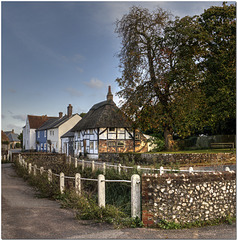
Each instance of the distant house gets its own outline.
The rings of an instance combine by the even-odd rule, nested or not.
[[[47,143],[47,130],[54,122],[60,118],[60,116],[58,117],[52,117],[49,119],[44,123],[37,129],[36,130],[36,150],[39,151],[46,152],[50,151],[49,147],[47,145],[50,143]]]
[[[9,150],[10,146],[9,147],[10,142],[8,137],[2,130],[1,133],[1,152],[2,154]]]
[[[12,149],[19,148],[20,144],[21,143],[18,137],[20,136],[14,132],[14,129],[11,130],[13,131],[6,131],[4,132],[8,138],[9,140],[9,148]],[[18,144],[19,146],[17,146]]]
[[[41,116],[27,115],[26,121],[26,125],[23,128],[23,149],[26,150],[36,150],[36,136],[35,131],[44,123],[50,118],[46,115]]]
[[[132,121],[126,117],[124,113],[117,107],[113,100],[113,96],[111,92],[111,87],[109,86],[107,97],[107,100],[96,104],[92,107],[89,111],[82,119],[71,131],[75,132],[75,156],[86,155],[91,158],[98,158],[100,153],[104,153],[106,152],[110,153],[133,152],[147,152],[147,143],[146,139],[141,132],[133,128]]]
[[[62,153],[61,139],[61,135],[62,136],[78,123],[81,119],[81,117],[77,114],[72,114],[72,107],[70,103],[67,109],[67,115],[63,115],[62,111],[59,113],[59,117],[55,118],[52,118],[47,121],[36,130],[37,151],[52,152]]]

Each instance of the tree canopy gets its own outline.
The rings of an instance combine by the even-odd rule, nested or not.
[[[233,84],[235,69],[234,60],[229,61],[229,50],[232,56],[235,51],[235,46],[229,46],[236,41],[232,35],[235,29],[235,20],[233,12],[234,6],[228,6],[230,14],[226,16],[223,12],[227,12],[225,3],[222,7],[215,9],[211,8],[200,16],[188,17],[171,19],[171,15],[163,9],[159,8],[152,12],[144,8],[136,7],[132,7],[129,12],[123,16],[121,20],[117,20],[115,32],[122,38],[122,45],[121,50],[118,56],[120,60],[120,67],[122,71],[122,77],[116,80],[121,89],[117,94],[124,99],[122,107],[125,112],[129,115],[142,130],[146,130],[153,129],[164,132],[167,148],[172,148],[172,135],[175,131],[180,137],[186,137],[198,129],[202,129],[206,125],[213,121],[203,109],[207,109],[216,121],[226,104],[230,104],[234,105],[235,87]],[[213,64],[221,64],[215,59],[223,57],[223,67],[227,75],[219,73],[219,78],[214,77],[216,71],[212,68]],[[220,107],[213,110],[211,107],[211,99],[216,103],[215,88],[220,92],[219,96],[223,102]],[[218,13],[224,19],[217,21],[222,28],[221,34],[212,20],[208,20],[210,16],[218,16]],[[213,42],[214,36],[219,40],[222,51],[222,54],[216,54],[214,49],[221,49]],[[225,32],[226,26],[221,26],[222,21],[232,29]],[[225,108],[226,114],[222,119],[228,118],[229,109]],[[218,82],[214,87],[214,92],[211,86],[214,80]],[[225,95],[224,92],[230,94],[231,90],[231,96]],[[211,33],[210,28],[215,28]],[[216,125],[212,123],[212,128]],[[214,34],[211,38],[210,33]]]

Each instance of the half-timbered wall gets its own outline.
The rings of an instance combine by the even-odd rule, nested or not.
[[[113,153],[120,152],[131,152],[138,151],[146,145],[146,141],[142,141],[142,135],[138,131],[134,132],[134,131],[130,129],[120,128],[100,128],[98,129],[90,129],[81,131],[75,133],[75,155],[77,156],[81,154],[88,154],[98,156],[98,153],[109,152]],[[135,138],[133,137],[135,133]],[[146,150],[148,149],[143,149]]]

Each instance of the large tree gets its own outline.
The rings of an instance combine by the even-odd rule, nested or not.
[[[200,67],[204,74],[204,80],[201,87],[205,90],[206,101],[205,116],[207,123],[212,129],[213,133],[230,133],[235,134],[236,130],[236,53],[236,6],[232,4],[230,6],[223,2],[223,6],[214,6],[204,11],[198,19],[198,23],[200,24],[200,31],[202,50],[202,61],[199,63]]]
[[[138,7],[132,7],[129,13],[116,22],[116,28],[115,32],[122,38],[122,47],[119,55],[122,72],[122,77],[116,80],[121,89],[117,94],[124,99],[122,109],[144,130],[153,128],[159,131],[163,131],[166,142],[166,148],[171,149],[173,144],[172,137],[174,129],[182,136],[190,134],[191,129],[196,127],[200,121],[197,114],[198,104],[204,95],[198,86],[200,82],[201,76],[196,64],[199,50],[198,31],[198,27],[191,17],[186,17],[180,20],[170,21],[170,15],[165,11],[158,7],[153,13],[146,9]]]

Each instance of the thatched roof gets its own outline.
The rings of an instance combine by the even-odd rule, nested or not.
[[[127,128],[132,127],[132,122],[125,115],[116,105],[110,97],[108,100],[99,103],[94,105],[89,111],[79,122],[71,131],[76,132],[74,131],[79,131],[88,129],[103,128],[113,127],[118,128],[122,128],[126,127]]]

